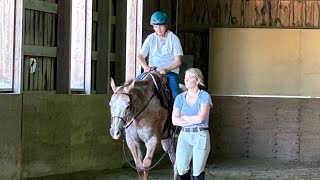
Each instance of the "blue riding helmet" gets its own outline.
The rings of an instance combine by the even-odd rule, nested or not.
[[[150,20],[150,24],[153,25],[161,25],[168,24],[168,15],[165,13],[161,11],[156,11],[158,12],[154,12],[151,17]]]

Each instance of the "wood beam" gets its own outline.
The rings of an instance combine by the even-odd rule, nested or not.
[[[71,0],[58,0],[59,7],[58,10],[58,20],[57,41],[57,72],[56,92],[59,94],[66,94],[70,93],[70,65],[71,65],[70,61],[71,51],[70,46],[71,38],[70,40],[71,32],[71,28],[70,30],[71,24]]]
[[[127,7],[126,5],[127,1],[125,0],[117,0],[116,9],[117,24],[116,25],[116,31],[115,52],[115,67],[116,72],[119,72],[116,77],[114,77],[115,79],[115,83],[120,84],[122,84],[125,80],[126,68],[125,64],[126,64],[126,23],[126,16],[127,10],[126,12]]]
[[[14,33],[15,38],[14,43],[15,41],[14,52],[14,84],[13,89],[14,93],[21,93],[23,88],[22,85],[22,60],[23,58],[22,51],[23,37],[22,39],[23,25],[23,1],[21,0],[16,0],[15,3],[15,31],[14,29],[15,35]]]
[[[110,0],[98,0],[98,5],[99,3],[98,10],[98,32],[97,37],[98,35],[97,42],[98,57],[97,66],[97,70],[96,89],[96,93],[99,94],[108,93],[110,88],[109,87],[109,81],[110,67],[109,62],[110,44],[109,39],[110,29],[111,23],[109,23],[111,20],[111,5],[112,1]]]
[[[128,80],[136,77],[136,74],[140,72],[141,67],[140,66],[136,61],[137,51],[141,48],[142,30],[143,26],[142,25],[143,0],[133,0],[131,1],[127,1],[127,24],[126,45],[126,50],[127,48],[126,55],[126,80]]]
[[[36,0],[24,0],[24,7],[27,9],[35,10],[45,12],[57,14],[58,10],[58,4],[49,2],[42,1]]]

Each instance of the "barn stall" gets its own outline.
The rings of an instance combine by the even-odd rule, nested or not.
[[[125,68],[136,66],[134,59],[128,59],[126,45],[126,20],[127,0],[107,1],[94,0],[72,5],[71,1],[49,0],[1,0],[1,59],[12,60],[12,87],[3,89],[1,95],[1,138],[0,177],[4,179],[22,179],[74,172],[84,170],[98,170],[120,168],[125,162],[121,153],[121,143],[111,140],[108,134],[109,122],[108,103],[110,98],[109,77],[115,77],[117,85],[123,83],[126,78],[134,77],[139,68]],[[320,87],[317,82],[319,78],[319,54],[317,50],[319,34],[319,21],[320,1],[276,0],[182,0],[143,1],[141,37],[142,41],[152,30],[149,21],[150,14],[159,9],[166,11],[171,18],[170,29],[178,35],[182,43],[184,52],[183,69],[190,67],[199,67],[204,73],[208,90],[212,95],[215,104],[211,114],[211,131],[213,147],[210,156],[210,162],[226,158],[241,158],[301,163],[308,162],[316,162],[320,160],[319,125],[320,112],[317,107],[320,103],[318,99]],[[82,79],[85,85],[79,88],[72,88],[71,76],[72,58],[87,63],[84,67]],[[37,62],[36,72],[31,73],[30,62]],[[78,16],[84,19],[82,23],[75,23]],[[7,66],[7,62],[1,61],[1,68]],[[142,1],[130,1],[139,5]],[[72,12],[78,14],[73,17]]]

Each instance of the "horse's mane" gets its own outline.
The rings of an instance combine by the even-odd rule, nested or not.
[[[159,74],[158,72],[152,71],[147,74],[142,80],[137,80],[133,79],[129,80],[126,82],[116,90],[116,92],[121,93],[125,93],[133,95],[133,100],[138,101],[144,99],[143,97],[153,96],[151,95],[155,93],[156,93],[160,101],[161,105],[162,105],[167,108],[172,106],[171,105],[171,93],[167,86],[168,79],[164,76],[166,75]]]
[[[141,80],[131,79],[125,82],[122,87],[124,87],[124,88],[129,86],[130,85],[134,82],[135,82],[135,86],[136,86],[140,87],[138,86],[150,85],[150,82],[153,81],[151,76],[147,74],[144,79]],[[168,82],[167,78],[165,78],[165,76],[155,71],[150,71],[152,72],[148,72],[151,74],[157,76],[162,84],[167,84]]]

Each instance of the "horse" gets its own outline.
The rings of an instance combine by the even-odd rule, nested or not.
[[[129,80],[122,86],[117,87],[111,77],[111,86],[113,93],[110,101],[111,123],[110,134],[113,139],[118,140],[123,136],[125,137],[128,146],[133,156],[137,172],[140,180],[147,180],[149,175],[149,169],[152,163],[152,159],[157,146],[161,143],[163,150],[167,152],[169,155],[170,160],[174,168],[174,179],[178,179],[178,174],[175,167],[175,158],[176,156],[175,151],[176,143],[172,143],[175,137],[173,136],[168,136],[164,138],[164,129],[166,121],[171,113],[169,108],[165,107],[161,102],[161,98],[158,96],[157,85],[154,81],[154,77],[158,77],[162,83],[166,83],[167,81],[166,77],[156,72],[149,72],[143,80]],[[145,154],[143,148],[145,149]]]

